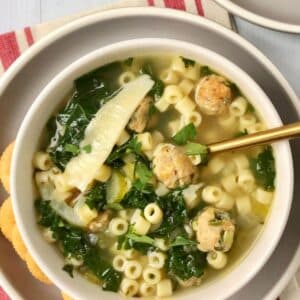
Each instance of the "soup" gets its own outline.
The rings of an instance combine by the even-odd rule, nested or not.
[[[262,118],[233,82],[206,66],[184,57],[171,55],[151,56],[130,58],[103,66],[74,80],[74,90],[67,98],[64,105],[49,121],[47,127],[49,141],[34,155],[35,180],[39,196],[35,203],[38,222],[47,241],[56,245],[67,262],[62,267],[72,278],[74,269],[106,291],[120,292],[125,295],[142,297],[153,296],[164,297],[171,296],[175,290],[201,285],[243,257],[250,248],[266,219],[274,195],[275,165],[271,146],[253,148],[245,150],[212,155],[208,153],[207,144],[256,132],[265,128]]]

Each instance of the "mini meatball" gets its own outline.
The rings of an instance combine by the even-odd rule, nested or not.
[[[234,221],[230,217],[228,213],[222,210],[212,207],[206,207],[197,218],[195,228],[196,226],[196,235],[198,243],[198,249],[204,252],[214,251],[214,250],[226,252],[229,251],[232,245],[235,229]]]
[[[108,225],[112,215],[111,211],[108,210],[101,213],[99,213],[98,217],[93,220],[89,225],[88,227],[91,232],[95,233],[100,232],[105,230]]]
[[[151,97],[147,96],[142,101],[134,113],[130,120],[128,124],[128,128],[137,133],[139,133],[143,132],[146,127],[147,123],[149,119],[149,112],[152,99]]]
[[[227,85],[228,81],[224,77],[217,75],[208,75],[201,79],[198,84],[196,88],[195,96],[195,100],[200,109],[204,114],[211,115],[220,115],[224,113],[227,109],[232,100],[232,93],[231,88]]]
[[[171,189],[184,186],[190,184],[196,174],[196,169],[193,165],[190,159],[177,147],[171,144],[160,144],[154,153],[153,164],[153,171],[156,176],[167,188]]]

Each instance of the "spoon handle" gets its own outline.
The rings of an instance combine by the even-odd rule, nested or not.
[[[256,133],[243,136],[236,138],[226,140],[209,145],[208,146],[209,152],[213,153],[239,149],[248,147],[271,143],[279,140],[291,138],[300,137],[300,122],[296,122],[291,124],[283,126],[262,131]]]

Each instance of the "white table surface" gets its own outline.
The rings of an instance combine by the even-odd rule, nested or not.
[[[117,2],[119,0],[0,0],[0,34],[12,30],[39,23],[84,10],[105,4]],[[263,52],[266,56],[270,58],[288,80],[300,97],[300,35],[277,32],[256,26],[238,18],[235,18],[237,26],[238,32],[252,43]],[[300,284],[291,281],[291,285]],[[299,278],[300,282],[300,274],[297,274]],[[288,295],[288,288],[286,292]]]

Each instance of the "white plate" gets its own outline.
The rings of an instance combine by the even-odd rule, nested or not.
[[[300,33],[300,0],[213,0],[232,13],[253,23],[276,30],[289,32],[294,33]]]
[[[286,81],[275,67],[261,52],[235,33],[205,19],[178,11],[153,8],[130,8],[105,12],[86,17],[67,25],[35,45],[16,62],[6,73],[0,83],[0,124],[5,130],[0,130],[0,150],[15,137],[19,125],[28,107],[50,79],[70,63],[87,53],[109,43],[133,38],[150,37],[166,37],[184,40],[201,45],[225,56],[241,67],[252,76],[270,97],[285,123],[297,120],[300,114],[300,109],[297,97]],[[300,227],[296,225],[300,216],[300,201],[294,201],[291,216],[282,239],[274,254],[262,270],[246,287],[229,299],[234,300],[245,299],[243,300],[261,299],[269,295],[279,294],[293,274],[294,270],[297,266],[297,262],[292,261],[298,248],[300,236]],[[0,265],[2,274],[8,280],[4,281],[0,277],[1,284],[9,292],[19,293],[20,297],[31,300],[40,299],[41,295],[48,299],[58,299],[56,288],[45,286],[36,282],[28,273],[23,263],[17,257],[8,243],[1,237],[0,242],[1,253],[0,258]],[[293,153],[296,166],[300,163],[300,143],[293,142]],[[300,170],[296,170],[295,178],[296,182],[295,195],[300,194],[300,185],[296,186],[300,179]],[[289,264],[291,267],[285,272]]]

